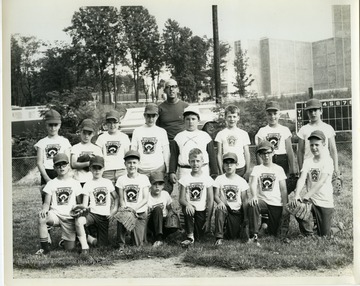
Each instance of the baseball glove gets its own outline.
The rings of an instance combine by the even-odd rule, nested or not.
[[[285,206],[288,211],[297,218],[301,219],[302,220],[307,220],[311,219],[312,215],[312,214],[311,210],[312,206],[311,202],[307,201],[308,202],[303,202],[297,201],[297,203],[295,207],[294,207],[289,203]]]
[[[342,192],[343,182],[342,177],[341,179],[341,174],[334,172],[332,178],[333,194],[338,195]]]
[[[86,162],[90,161],[90,156],[88,154],[84,154],[84,155],[79,156],[77,160],[77,162]],[[87,172],[89,171],[89,167],[85,167],[85,168],[82,169]]]
[[[299,178],[299,174],[290,174],[288,179],[286,181],[287,190],[288,194],[289,194],[295,190],[297,182]]]
[[[165,227],[168,228],[179,229],[180,227],[180,220],[179,215],[172,210],[168,212],[168,214],[165,221]]]
[[[132,231],[135,227],[135,226],[137,219],[137,215],[135,211],[129,208],[124,208],[122,206],[114,216],[114,218],[124,226],[128,231]]]
[[[89,208],[82,205],[76,205],[74,206],[73,206],[70,212],[70,216],[74,218],[77,218],[81,216],[86,216],[89,212]]]

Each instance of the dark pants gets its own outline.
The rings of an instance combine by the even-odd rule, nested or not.
[[[165,219],[167,219],[163,217],[163,212],[161,207],[155,207],[151,212],[149,217],[148,220],[148,228],[152,233],[154,235],[155,241],[164,239],[170,234],[176,231],[178,229],[170,229],[165,227]]]
[[[274,163],[280,166],[284,169],[286,175],[289,175],[289,165],[288,158],[287,154],[283,154],[277,155],[275,154],[273,157],[273,163]]]
[[[236,211],[232,210],[228,206],[227,210],[215,209],[215,235],[216,239],[222,238],[231,239],[235,239],[243,237],[244,233],[242,232],[246,232],[245,228],[244,217],[244,212],[243,207],[239,210]],[[224,231],[225,228],[225,233]]]
[[[194,238],[197,240],[203,237],[205,233],[205,229],[203,228],[205,224],[206,220],[206,211],[195,211],[195,212],[194,216],[188,215],[185,210],[184,206],[182,209],[184,216],[185,224],[185,228],[186,234],[194,234]]]
[[[257,234],[260,227],[260,214],[264,214],[267,213],[269,217],[268,224],[268,233],[277,237],[282,218],[282,214],[283,206],[275,206],[267,204],[267,203],[259,198],[257,206],[248,206],[249,210],[248,214],[249,218],[249,232],[251,238],[255,234]]]
[[[137,246],[142,246],[144,241],[146,224],[146,213],[144,212],[142,213],[137,213],[138,217],[136,222],[135,227],[131,232],[131,235],[132,243],[136,245]],[[125,240],[127,231],[125,227],[119,222],[117,224],[117,240],[121,245],[125,245],[126,241]]]
[[[317,226],[317,233],[319,236],[323,236],[330,235],[332,219],[334,209],[332,208],[325,208],[317,206],[313,204],[312,203],[312,208],[311,210],[316,222]],[[314,224],[313,217],[312,217],[307,221],[296,218],[299,224],[299,226],[301,233],[305,235],[309,235],[313,234],[313,230]]]
[[[236,174],[242,177],[242,179],[246,171],[246,166],[245,166],[241,168],[237,168],[236,170]]]
[[[92,213],[90,213],[86,216],[86,220],[87,234],[93,235],[95,227],[96,229],[97,236],[98,242],[98,244],[103,246],[108,245],[109,241],[108,242],[108,237],[109,221],[106,216]]]

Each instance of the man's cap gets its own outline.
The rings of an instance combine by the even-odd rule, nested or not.
[[[90,166],[101,166],[103,169],[104,165],[104,158],[100,156],[95,156],[91,158],[90,161]]]
[[[308,140],[314,139],[318,139],[324,141],[326,140],[326,138],[324,134],[321,130],[316,130],[312,132],[308,138]]]
[[[130,150],[126,152],[124,156],[124,160],[128,159],[126,158],[134,157],[140,160],[140,155],[138,151],[134,150]]]
[[[91,131],[94,132],[95,130],[95,122],[93,120],[89,119],[85,119],[81,122],[80,127],[80,129],[83,130]]]
[[[164,177],[163,173],[157,172],[153,173],[152,172],[150,176],[150,180],[151,184],[153,184],[157,182],[164,182]]]
[[[262,141],[257,145],[256,149],[256,153],[263,151],[269,151],[267,150],[273,151],[273,146],[269,141],[265,140],[263,141]]]
[[[195,106],[191,106],[191,105],[187,107],[184,110],[183,115],[184,117],[189,114],[193,114],[197,115],[197,116],[200,121],[200,114],[199,109]]]
[[[236,163],[238,162],[238,158],[236,154],[231,152],[227,152],[229,153],[225,153],[223,156],[222,160],[224,161],[230,159],[231,159]]]
[[[68,156],[64,153],[59,153],[55,155],[53,159],[53,164],[55,165],[61,162],[64,162],[69,163],[69,161]]]
[[[305,110],[314,109],[318,109],[322,107],[320,101],[317,99],[313,99],[315,98],[308,100],[306,103],[306,105]]]
[[[145,109],[144,114],[154,114],[158,115],[158,106],[156,104],[152,103],[151,103],[147,105],[146,105]]]
[[[61,123],[61,115],[55,110],[51,109],[45,113],[44,120],[48,123],[59,123],[57,124]]]
[[[112,110],[106,113],[106,120],[111,119],[116,119],[118,122],[120,118],[120,114],[119,112],[115,110]]]
[[[266,103],[266,111],[271,110],[275,110],[279,111],[280,110],[280,106],[278,102],[276,101],[270,101]]]

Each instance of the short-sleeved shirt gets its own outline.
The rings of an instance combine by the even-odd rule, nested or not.
[[[269,167],[261,165],[254,166],[253,170],[251,174],[257,182],[257,189],[258,197],[266,202],[267,204],[275,206],[282,206],[283,204],[281,198],[280,185],[280,181],[285,180],[286,176],[284,171],[282,167],[281,167],[276,164],[271,164],[273,165]]]
[[[241,192],[245,191],[249,189],[249,186],[247,182],[241,177],[237,175],[231,178],[227,178],[226,174],[222,174],[215,179],[215,182],[214,187],[219,188],[221,194],[222,193],[223,194],[225,199],[226,199],[228,206],[233,210],[240,210],[242,203],[241,196]]]
[[[97,140],[96,143],[102,150],[103,155],[105,163],[105,170],[112,170],[125,169],[124,158],[125,153],[129,149],[130,145],[130,140],[128,136],[120,131],[118,131],[114,134],[110,134],[106,132],[100,135]]]
[[[80,156],[85,155],[90,155],[103,156],[102,152],[100,147],[92,143],[88,144],[79,143],[71,147],[71,155],[75,156],[76,161]],[[86,182],[92,179],[92,173],[84,169],[75,169],[74,174],[74,178],[82,183]]]
[[[61,153],[65,153],[65,151],[71,148],[71,145],[68,139],[62,136],[57,136],[56,138],[50,137],[52,138],[48,137],[43,138],[37,142],[34,146],[36,150],[39,148],[43,150],[44,166],[45,169],[53,169],[53,158],[56,154]]]
[[[328,154],[318,162],[314,162],[314,158],[309,158],[305,160],[301,172],[305,172],[307,175],[307,188],[309,192],[318,181],[322,174],[329,174],[325,182],[321,187],[318,192],[315,193],[311,198],[314,204],[320,207],[329,208],[334,208],[333,193],[333,189],[331,181],[332,180],[332,176],[334,169],[333,162],[332,158]]]
[[[307,124],[301,127],[297,134],[297,136],[305,141],[305,145],[304,160],[313,157],[313,156],[310,149],[310,144],[308,138],[313,131],[320,130],[323,132],[327,140],[325,140],[325,144],[327,148],[327,149],[329,153],[328,144],[328,139],[334,137],[336,134],[332,126],[321,121],[318,125],[313,125]]]
[[[163,151],[165,146],[169,145],[169,143],[166,131],[164,129],[154,125],[150,127],[144,124],[143,126],[136,128],[133,132],[131,143],[131,149],[139,151],[140,157],[140,168],[143,170],[151,170],[156,169],[164,165],[164,160]]]
[[[83,188],[85,193],[89,195],[90,205],[90,211],[93,213],[106,216],[110,215],[111,201],[111,192],[115,191],[115,187],[109,179],[103,178],[93,179],[89,181],[85,184]]]
[[[196,211],[202,211],[206,209],[207,191],[207,187],[213,187],[214,181],[210,176],[206,174],[202,174],[202,175],[198,177],[194,177],[190,174],[188,174],[179,179],[179,183],[185,188],[185,193],[188,204],[189,203],[194,207]]]
[[[82,194],[86,194],[81,187],[80,182],[72,178],[62,179],[54,178],[47,183],[42,191],[52,196],[51,197],[51,205],[50,209],[56,212],[61,215],[70,216],[70,212],[73,206],[76,205],[76,197]]]
[[[163,102],[158,106],[159,110],[159,115],[156,124],[160,127],[165,129],[167,133],[169,140],[173,140],[177,134],[185,129],[184,125],[183,114],[185,108],[189,106],[189,104],[181,100],[180,99],[177,103],[173,104],[166,101]]]
[[[148,207],[150,211],[149,214],[155,207],[159,207],[161,208],[163,213],[163,217],[166,217],[168,213],[167,206],[171,204],[172,202],[172,200],[168,192],[166,191],[161,191],[160,196],[156,197],[153,197],[150,192],[148,202]]]
[[[215,142],[221,143],[223,148],[223,154],[230,152],[232,152],[236,154],[238,158],[237,168],[241,168],[245,166],[244,146],[250,145],[250,139],[248,133],[237,127],[232,129],[226,128],[222,130],[217,134],[215,138]]]
[[[123,193],[125,203],[125,207],[135,208],[138,204],[143,198],[144,188],[148,187],[148,189],[151,185],[147,176],[143,174],[139,174],[134,178],[130,178],[126,175],[120,176],[117,180],[115,186],[119,188]],[[137,210],[137,213],[141,213],[147,211],[147,203],[144,206]]]
[[[179,149],[178,164],[181,165],[189,165],[188,161],[189,157],[188,158],[189,153],[193,148],[197,148],[201,150],[203,155],[204,163],[209,163],[209,156],[207,152],[207,146],[212,140],[209,134],[203,131],[199,130],[190,131],[184,130],[176,135],[174,139],[177,144]]]
[[[259,130],[255,136],[255,142],[257,145],[262,141],[269,141],[274,147],[274,154],[280,155],[282,154],[286,154],[286,146],[285,142],[290,136],[291,138],[291,133],[288,127],[279,124],[277,127],[272,127],[268,125],[259,129]]]

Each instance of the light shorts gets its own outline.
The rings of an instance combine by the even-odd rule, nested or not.
[[[75,241],[76,237],[75,223],[75,219],[71,218],[72,217],[62,215],[57,213],[57,212],[50,210],[49,209],[47,216],[47,220],[49,220],[53,221],[53,226],[60,226],[62,231],[62,236],[60,237],[64,240],[71,241]]]

